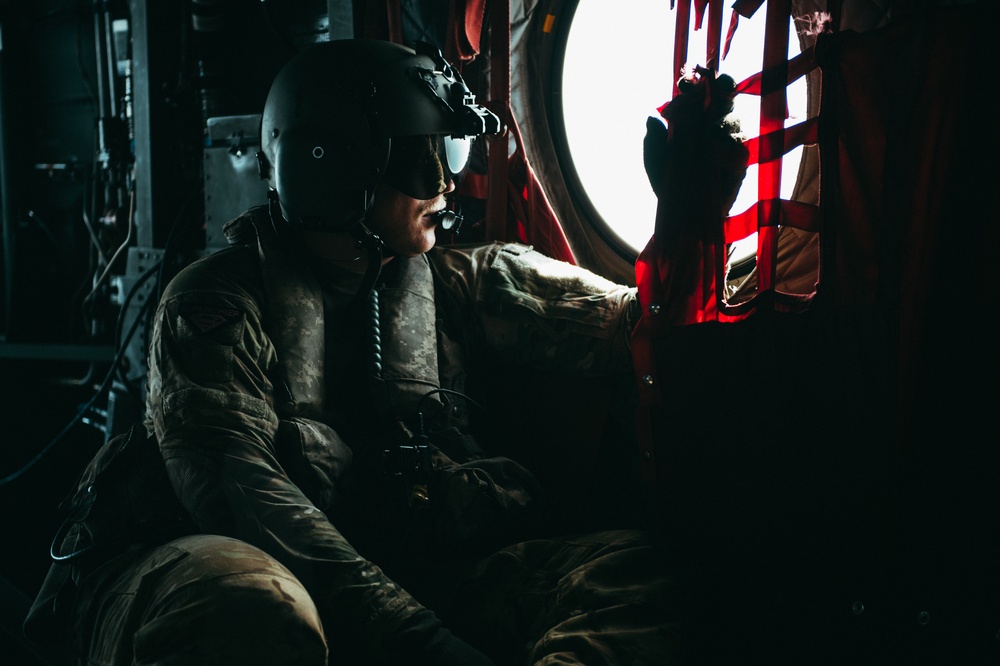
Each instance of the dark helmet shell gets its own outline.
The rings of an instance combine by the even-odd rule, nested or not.
[[[267,98],[261,122],[261,176],[275,193],[287,222],[343,230],[363,219],[376,187],[385,173],[394,137],[421,135],[472,136],[500,131],[499,119],[477,103],[457,73],[435,49],[420,45],[418,51],[398,44],[377,40],[352,39],[313,44],[292,58],[276,76]]]

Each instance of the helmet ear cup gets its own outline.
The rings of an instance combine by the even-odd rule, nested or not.
[[[283,214],[288,220],[309,225],[320,224],[333,229],[351,225],[363,217],[369,199],[385,168],[389,152],[389,140],[378,136],[357,104],[351,104],[341,98],[341,103],[328,102],[322,106],[326,111],[321,121],[300,119],[285,131],[279,130],[272,144],[273,164],[271,185],[278,191]]]

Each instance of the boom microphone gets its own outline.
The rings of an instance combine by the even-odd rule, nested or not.
[[[453,210],[443,209],[432,216],[435,221],[439,224],[441,228],[447,231],[453,229],[456,236],[459,232],[463,221],[463,216]]]

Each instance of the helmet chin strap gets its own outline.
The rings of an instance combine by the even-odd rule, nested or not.
[[[353,305],[362,306],[368,299],[376,284],[381,273],[382,264],[388,249],[383,240],[368,227],[363,218],[350,229],[363,253],[367,252],[368,261],[360,287],[353,301]],[[269,196],[269,215],[274,231],[279,238],[287,236],[287,224],[281,210],[278,198],[273,191]],[[277,220],[281,220],[286,224],[278,224]],[[363,256],[359,254],[357,258]]]

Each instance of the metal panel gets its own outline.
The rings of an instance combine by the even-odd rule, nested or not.
[[[259,129],[261,116],[257,114],[211,118],[207,120],[208,144],[204,151],[206,249],[210,250],[224,247],[228,244],[221,230],[224,224],[247,208],[267,202],[267,185],[260,179],[255,153],[259,146]]]
[[[131,0],[133,113],[135,133],[135,205],[136,244],[141,247],[165,247],[170,229],[183,205],[184,194],[197,185],[197,164],[188,163],[189,153],[186,146],[199,144],[199,129],[195,123],[197,115],[189,109],[189,100],[183,99],[184,91],[178,87],[178,73],[183,71],[182,58],[185,51],[182,44],[181,31],[186,21],[182,3],[147,0]]]

